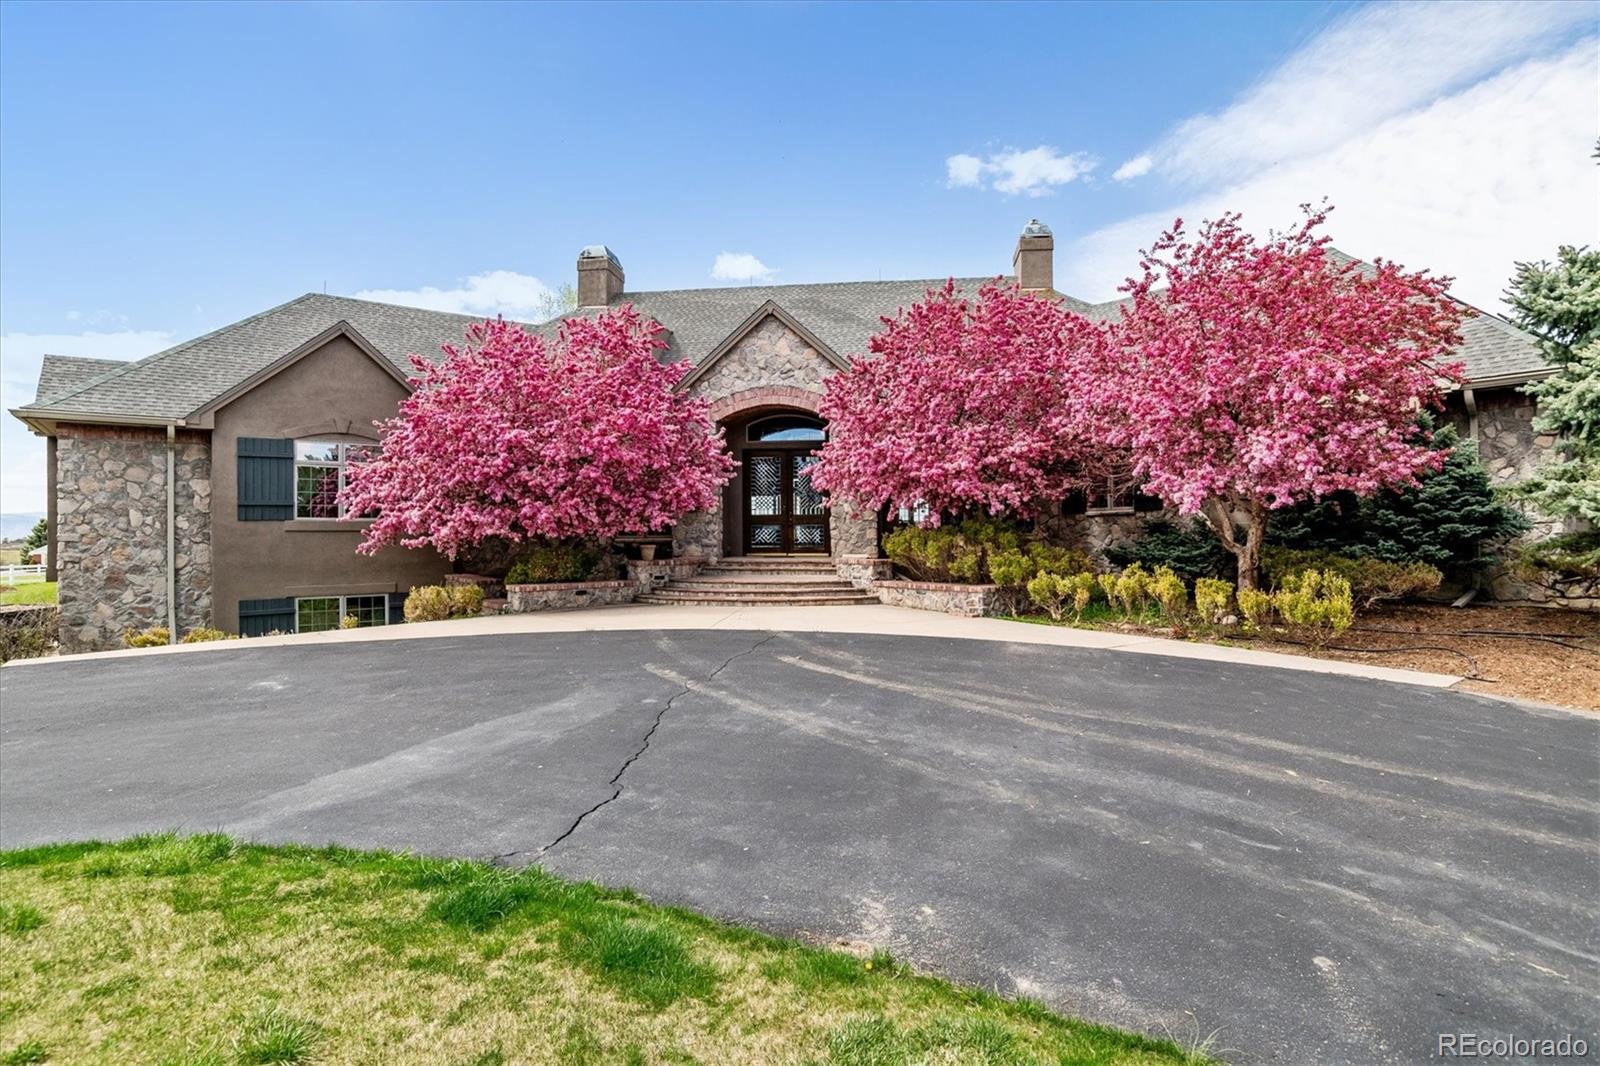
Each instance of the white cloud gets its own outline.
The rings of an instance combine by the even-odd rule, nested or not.
[[[956,154],[946,159],[948,185],[952,187],[980,186],[985,163],[978,157],[966,154]]]
[[[1132,158],[1126,161],[1114,171],[1112,176],[1114,180],[1122,182],[1137,178],[1149,173],[1153,165],[1153,157],[1147,153]]]
[[[1589,37],[1553,55],[1523,61],[1472,86],[1362,130],[1321,151],[1286,164],[1246,174],[1161,210],[1118,222],[1074,242],[1058,256],[1058,287],[1084,299],[1112,299],[1117,284],[1137,267],[1137,252],[1179,215],[1192,224],[1230,209],[1244,212],[1246,226],[1259,233],[1296,222],[1300,203],[1328,198],[1336,207],[1327,228],[1337,247],[1364,258],[1382,257],[1456,277],[1455,294],[1493,312],[1515,261],[1550,257],[1560,243],[1600,243],[1600,172],[1591,156],[1600,115],[1596,100],[1600,77],[1597,41]]]
[[[1175,127],[1150,151],[1157,170],[1179,180],[1209,182],[1234,179],[1241,173],[1314,156],[1330,150],[1389,119],[1408,113],[1544,50],[1576,27],[1593,24],[1596,8],[1587,2],[1487,2],[1480,0],[1424,4],[1375,4],[1359,8],[1340,18],[1221,112],[1192,116]]]
[[[1042,145],[1028,150],[1007,149],[986,159],[964,154],[952,155],[946,159],[948,185],[952,187],[982,187],[986,184],[996,191],[1009,194],[1023,194],[1035,197],[1045,195],[1056,187],[1084,177],[1096,167],[1097,161],[1085,153],[1062,154],[1057,148]]]
[[[747,253],[722,252],[716,258],[711,271],[711,277],[716,280],[745,282],[759,280],[768,280],[776,273],[775,269],[765,265],[754,255]]]
[[[446,289],[428,286],[408,290],[390,289],[371,289],[353,293],[354,298],[454,313],[491,317],[499,315],[516,320],[536,320],[551,316],[559,310],[555,292],[537,277],[504,270],[493,270],[473,275],[462,280],[456,288]]]
[[[10,333],[0,336],[0,404],[6,411],[33,401],[43,354],[51,354],[127,360],[145,357],[172,345],[173,335],[163,331],[147,330],[69,334],[42,334]],[[46,510],[45,448],[43,439],[32,434],[20,421],[6,413],[0,417],[0,508],[8,513]]]

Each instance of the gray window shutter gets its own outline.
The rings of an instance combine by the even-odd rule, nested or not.
[[[392,625],[405,623],[403,607],[409,593],[401,593],[397,592],[388,594],[388,613],[387,622]]]
[[[270,438],[238,438],[238,518],[242,521],[285,521],[293,518],[295,509],[294,440]]]
[[[295,602],[293,598],[242,600],[239,604],[240,632],[242,636],[261,636],[274,631],[288,633],[296,630],[296,617]]]

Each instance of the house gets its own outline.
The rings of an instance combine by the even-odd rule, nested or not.
[[[62,646],[69,651],[114,646],[126,628],[169,623],[176,635],[204,624],[247,634],[329,628],[351,614],[364,626],[394,621],[410,587],[438,581],[451,565],[430,551],[388,548],[371,557],[356,554],[364,521],[341,511],[337,496],[344,464],[378,442],[374,422],[392,416],[407,389],[408,353],[440,358],[440,344],[459,340],[471,317],[310,293],[133,363],[53,356],[44,359],[35,401],[11,412],[48,440],[48,571],[59,580]],[[878,555],[878,522],[831,511],[809,484],[810,454],[827,430],[816,414],[825,378],[866,348],[881,321],[944,280],[879,281],[628,292],[622,263],[608,248],[583,248],[577,262],[578,315],[629,302],[665,326],[669,357],[694,364],[679,386],[707,398],[740,465],[717,511],[685,515],[672,532],[673,555],[704,558],[761,553],[822,553],[838,559]],[[1481,441],[1484,460],[1497,478],[1519,477],[1554,443],[1531,432],[1532,403],[1517,387],[1550,372],[1528,334],[1482,312],[1466,324],[1462,350],[1468,381],[1449,401],[1462,430]],[[1053,293],[1053,236],[1035,221],[1017,239],[1010,276],[1028,290]],[[1101,493],[1068,521],[1091,548],[1139,519],[1135,500]],[[1118,303],[1091,304],[1060,295],[1072,310],[1099,319],[1118,314]],[[991,278],[962,278],[956,284],[970,292]]]

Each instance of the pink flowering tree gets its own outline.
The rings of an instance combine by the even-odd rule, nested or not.
[[[1367,496],[1382,488],[1415,485],[1418,474],[1439,469],[1448,453],[1429,448],[1420,412],[1441,405],[1444,385],[1460,373],[1448,357],[1459,341],[1463,309],[1445,294],[1449,281],[1380,261],[1368,268],[1336,258],[1317,231],[1327,213],[1309,209],[1301,227],[1259,242],[1240,228],[1237,213],[1204,224],[1192,241],[1179,221],[1142,255],[1142,275],[1123,285],[1132,300],[1116,330],[1124,359],[1100,384],[1106,406],[1118,412],[1107,442],[1129,450],[1144,490],[1187,513],[1203,513],[1237,559],[1240,586],[1254,588],[1269,514],[1274,510],[1341,490]]]
[[[949,283],[891,319],[869,344],[872,357],[858,357],[827,381],[819,412],[829,420],[829,438],[812,473],[813,484],[862,511],[927,507],[931,524],[943,513],[1031,515],[1042,501],[1056,501],[1090,480],[1102,454],[1089,428],[1092,412],[1085,386],[1106,356],[1107,332],[1048,299],[996,284],[985,285],[971,302]]]
[[[601,538],[660,530],[685,512],[713,507],[734,467],[702,401],[673,391],[687,365],[658,361],[661,327],[629,307],[564,322],[553,342],[502,320],[472,325],[460,346],[444,346],[446,359],[437,366],[415,356],[414,392],[402,403],[397,417],[383,423],[380,454],[349,472],[344,502],[351,513],[377,512],[359,550],[369,554],[392,542],[411,548],[430,546],[449,556],[495,537],[514,543],[535,539]]]

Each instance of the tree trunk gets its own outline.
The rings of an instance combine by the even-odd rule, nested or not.
[[[1259,589],[1259,570],[1262,548],[1267,525],[1267,512],[1264,506],[1253,500],[1246,505],[1246,535],[1242,543],[1236,536],[1233,521],[1234,502],[1216,498],[1205,503],[1203,512],[1212,525],[1224,547],[1236,557],[1237,580],[1239,589]]]

